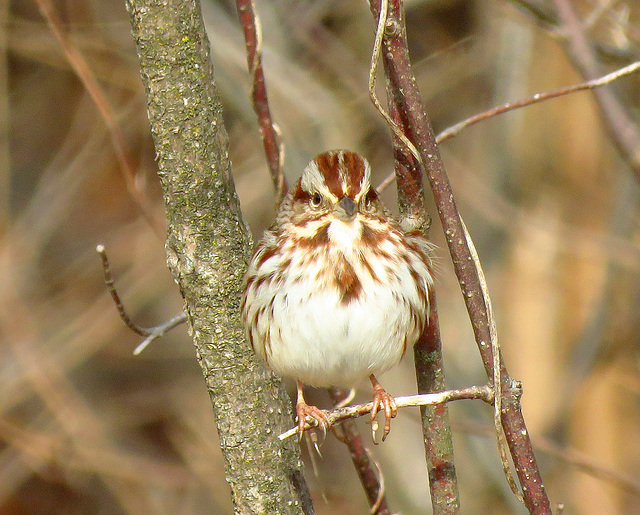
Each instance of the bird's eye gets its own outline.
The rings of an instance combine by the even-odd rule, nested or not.
[[[364,198],[364,208],[370,211],[373,207],[373,195],[369,192]]]
[[[313,207],[319,207],[322,201],[322,198],[320,194],[319,193],[315,193],[312,197],[310,202]]]

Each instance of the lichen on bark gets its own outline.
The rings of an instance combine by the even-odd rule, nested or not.
[[[236,513],[311,513],[312,508],[302,469],[297,442],[293,440],[282,442],[276,437],[291,425],[290,403],[280,381],[259,362],[245,342],[239,311],[239,301],[243,276],[251,249],[251,239],[242,218],[231,172],[221,106],[215,89],[213,69],[209,56],[209,42],[204,29],[199,3],[195,0],[127,0],[147,98],[148,113],[156,151],[166,210],[168,230],[166,247],[169,265],[182,294],[197,355],[212,402]]]

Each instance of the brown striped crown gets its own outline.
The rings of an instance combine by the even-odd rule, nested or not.
[[[300,182],[300,188],[296,195],[300,201],[303,196],[310,200],[314,194],[318,194],[335,204],[345,197],[348,197],[357,203],[361,197],[369,192],[371,171],[368,161],[357,153],[344,150],[333,150],[318,155],[304,170]]]

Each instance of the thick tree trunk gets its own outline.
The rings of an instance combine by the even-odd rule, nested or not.
[[[295,438],[282,443],[276,436],[292,425],[290,404],[280,382],[255,357],[245,341],[239,314],[239,301],[243,275],[251,246],[250,237],[242,220],[231,172],[227,149],[228,141],[214,84],[213,70],[209,57],[209,44],[202,21],[199,3],[195,0],[127,0],[148,100],[148,113],[156,149],[168,220],[167,260],[183,295],[198,359],[212,400],[236,513],[311,513],[312,509]]]

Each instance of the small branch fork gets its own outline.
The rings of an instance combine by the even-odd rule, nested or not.
[[[137,334],[146,337],[136,348],[133,352],[134,355],[139,355],[151,342],[160,337],[172,329],[187,321],[187,315],[183,312],[178,314],[162,324],[149,328],[144,328],[138,325],[131,319],[126,311],[115,286],[115,282],[111,273],[109,260],[104,245],[100,244],[95,248],[101,257],[105,283],[113,300],[121,319],[127,327]]]
[[[398,408],[422,406],[429,406],[438,405],[457,400],[461,400],[478,399],[491,404],[493,403],[493,388],[490,384],[483,386],[472,386],[467,388],[451,390],[436,393],[397,397],[395,399]],[[328,428],[342,421],[360,417],[371,413],[373,402],[363,403],[365,404],[352,405],[331,410],[323,410],[328,420]],[[286,439],[298,433],[298,427],[294,427],[278,436],[282,440]],[[309,423],[305,425],[305,431],[316,426]]]

